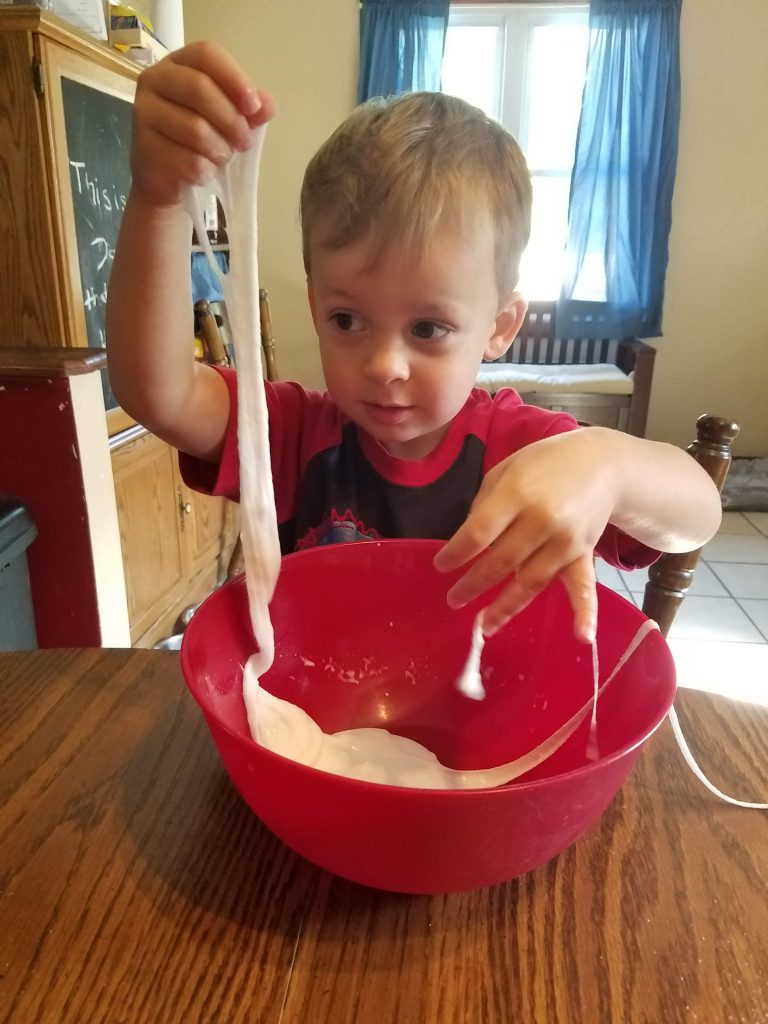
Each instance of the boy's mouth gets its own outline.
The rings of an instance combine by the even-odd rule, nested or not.
[[[405,405],[370,403],[372,402],[363,402],[364,407],[373,420],[379,423],[387,425],[396,425],[403,422],[411,413],[413,406]]]

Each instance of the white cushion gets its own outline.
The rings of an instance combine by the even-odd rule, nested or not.
[[[477,386],[493,392],[503,387],[511,387],[523,394],[542,393],[585,393],[615,395],[629,395],[633,393],[634,382],[632,376],[624,374],[616,365],[609,363],[556,365],[503,363],[483,363],[476,379]]]

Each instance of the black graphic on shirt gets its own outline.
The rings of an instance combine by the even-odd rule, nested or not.
[[[484,444],[476,436],[468,434],[454,463],[436,480],[422,486],[407,486],[389,481],[372,466],[361,450],[354,425],[349,423],[344,429],[340,444],[318,453],[309,462],[300,485],[295,521],[281,524],[280,533],[283,552],[330,543],[397,537],[448,539],[464,521],[483,478]]]

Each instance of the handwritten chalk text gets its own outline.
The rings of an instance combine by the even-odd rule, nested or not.
[[[114,185],[101,186],[97,176],[90,177],[84,161],[69,160],[70,166],[73,171],[73,181],[79,195],[86,195],[94,208],[105,212],[120,211],[125,209],[127,198],[125,194],[118,192]]]

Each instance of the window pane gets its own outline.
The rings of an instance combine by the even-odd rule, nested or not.
[[[518,138],[531,171],[534,195],[531,240],[522,260],[520,289],[531,300],[552,300],[560,294],[563,270],[570,180],[581,103],[589,37],[587,6],[565,10],[547,9],[542,5],[504,5],[476,8],[472,14],[456,14],[448,29],[443,67],[443,91],[460,96],[502,122]]]
[[[558,297],[562,281],[564,249],[566,239],[568,203],[570,184],[570,172],[559,176],[543,176],[532,175],[533,205],[531,239],[521,261],[521,277],[519,289],[528,300],[551,300]]]
[[[495,25],[449,25],[442,67],[442,92],[457,96],[478,107],[491,117],[499,118],[499,93],[498,84],[501,70],[498,66],[498,44],[500,28]]]
[[[563,170],[572,167],[584,79],[588,40],[588,26],[586,20],[582,23],[549,24],[532,27],[529,33],[523,119],[525,127],[523,144],[529,164],[535,170]]]

